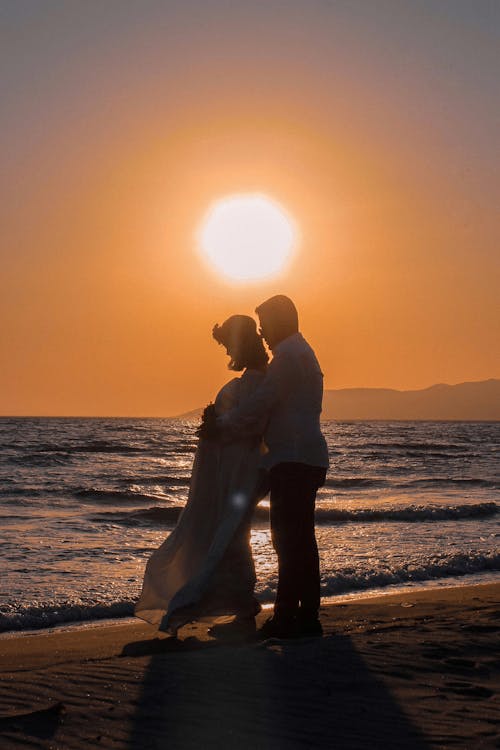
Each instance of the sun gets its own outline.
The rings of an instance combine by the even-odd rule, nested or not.
[[[239,194],[222,198],[212,205],[202,223],[199,235],[199,242],[202,253],[218,271],[227,277],[239,281],[252,281],[276,275],[283,270],[296,245],[297,233],[294,222],[281,205],[267,196],[260,194]]]

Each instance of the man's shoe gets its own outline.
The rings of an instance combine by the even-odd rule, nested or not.
[[[292,638],[297,636],[297,622],[295,618],[284,618],[270,617],[257,632],[257,636],[258,640],[265,640],[269,638]]]

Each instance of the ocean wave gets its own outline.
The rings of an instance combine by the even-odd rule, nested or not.
[[[322,579],[322,596],[331,595],[408,583],[430,581],[500,570],[500,554],[493,553],[480,553],[458,554],[450,556],[436,556],[423,565],[409,563],[399,568],[389,568],[381,570],[372,569],[360,571],[346,569]]]
[[[328,477],[324,486],[336,489],[365,488],[372,488],[370,489],[388,487],[389,483],[382,479],[363,477],[354,477],[336,478]]]
[[[65,451],[56,451],[48,453],[44,452],[22,453],[18,455],[11,456],[7,458],[6,463],[22,466],[33,467],[46,467],[63,465],[72,459],[72,455]]]
[[[15,498],[14,502],[19,502],[23,504],[29,504],[33,498],[43,497],[47,495],[55,494],[53,490],[40,489],[40,487],[22,486],[10,486],[9,485],[0,488],[0,496],[4,496],[8,499],[4,500],[2,498],[2,503],[9,503],[9,498]]]
[[[316,508],[315,517],[316,525],[332,525],[344,523],[357,523],[388,521],[403,522],[419,522],[478,519],[491,517],[499,513],[499,506],[494,502],[458,505],[414,505],[389,507],[378,509],[369,508],[349,509],[328,509]],[[132,511],[107,512],[94,515],[90,520],[97,522],[117,523],[129,526],[147,524],[171,526],[177,522],[183,507],[177,506],[155,506]],[[254,511],[253,524],[269,523],[269,509],[264,506],[259,506]]]
[[[69,441],[65,443],[38,443],[35,450],[30,450],[30,446],[14,443],[1,446],[16,451],[20,454],[7,458],[11,462],[23,464],[38,463],[51,460],[63,462],[68,460],[75,454],[89,454],[93,453],[131,455],[144,454],[149,457],[156,457],[170,454],[175,455],[193,453],[196,449],[197,441],[180,439],[173,443],[170,435],[163,438],[147,437],[142,440],[136,436],[133,442],[128,442],[105,440],[90,440],[86,442],[73,443]]]
[[[460,478],[437,476],[424,477],[417,479],[409,479],[405,481],[396,481],[395,477],[405,475],[399,466],[396,470],[388,468],[386,473],[387,479],[383,479],[375,477],[327,477],[324,487],[340,491],[345,490],[381,489],[402,490],[424,488],[433,489],[460,488],[458,487],[471,488],[500,489],[500,482],[496,479],[488,479],[476,477]]]
[[[500,489],[500,484],[498,480],[494,480],[474,477],[468,478],[436,477],[424,477],[426,478],[416,479],[396,486],[404,488],[419,487],[434,487],[438,488],[453,487],[470,487]]]
[[[162,500],[167,500],[170,498],[167,495],[155,493],[147,493],[140,491],[136,491],[130,488],[123,490],[99,488],[82,488],[74,491],[73,493],[77,498],[91,501],[95,503],[135,503],[143,501]]]
[[[359,447],[341,452],[343,456],[352,456],[358,461],[381,461],[386,462],[389,460],[393,462],[402,458],[407,458],[444,459],[457,462],[463,460],[463,455],[456,452],[449,452],[444,448],[440,450],[430,450],[423,452],[419,450],[402,450],[392,453],[390,451],[376,450],[367,450],[363,447]],[[467,450],[467,458],[475,457],[481,455],[480,451]],[[330,451],[330,456],[335,455]]]
[[[464,443],[458,443],[446,442],[440,443],[403,441],[371,442],[366,441],[360,444],[357,441],[353,443],[347,443],[346,450],[350,452],[352,451],[372,449],[379,451],[403,451],[415,451],[420,453],[431,451],[443,451],[456,453],[469,452],[475,441]]]
[[[183,510],[184,506],[155,506],[131,511],[106,512],[95,514],[88,519],[94,522],[113,523],[128,526],[153,525],[164,526],[172,526],[176,524]],[[269,509],[258,507],[254,513],[254,521],[269,524]]]
[[[111,618],[117,618],[133,616],[134,610],[134,601],[122,601],[111,603],[100,603],[92,604],[76,602],[49,603],[36,606],[30,606],[9,611],[0,612],[0,632],[50,628],[59,624],[80,622]]]
[[[188,453],[192,454],[196,452],[197,444],[190,444],[186,445],[175,446],[169,445],[164,451],[164,455],[167,456],[171,455],[174,456],[180,455]]]
[[[137,481],[139,481],[143,484],[156,484],[164,485],[169,488],[172,487],[189,487],[190,477],[186,477],[166,475],[158,475],[154,476],[137,477]]]
[[[91,440],[81,443],[56,444],[41,444],[36,453],[45,454],[94,454],[145,455],[149,457],[153,457],[162,456],[167,450],[168,441],[162,442],[150,440],[146,440],[142,443],[128,443],[103,440]]]
[[[183,509],[182,507],[174,506],[168,507],[152,507],[135,511],[128,512],[106,512],[94,515],[89,520],[96,522],[117,523],[129,526],[135,526],[143,524],[166,525],[174,525],[177,521]]]
[[[436,555],[424,563],[419,564],[410,562],[399,567],[373,568],[363,569],[345,568],[322,575],[321,590],[324,596],[383,588],[417,582],[431,582],[451,578],[500,571],[500,553],[471,553],[445,556]],[[13,606],[3,607],[0,613],[0,632],[48,628],[56,625],[98,620],[103,619],[128,617],[133,615],[135,600],[128,599],[112,602],[65,601],[61,602],[49,602],[32,606]],[[258,582],[256,593],[259,600],[264,603],[272,601],[276,592],[276,576],[274,575],[266,580]]]
[[[124,443],[118,443],[101,440],[87,442],[86,443],[62,445],[58,444],[50,444],[42,445],[39,449],[39,453],[66,453],[70,454],[77,453],[112,453],[127,454],[142,453],[148,450],[149,446],[136,446]]]
[[[416,505],[389,507],[377,509],[370,508],[350,509],[316,509],[315,519],[318,525],[327,525],[337,523],[390,521],[411,522],[474,519],[493,516],[498,513],[499,507],[494,501],[485,503],[456,505]]]

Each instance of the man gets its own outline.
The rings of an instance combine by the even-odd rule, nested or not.
[[[328,462],[328,451],[319,420],[322,406],[323,376],[314,352],[299,331],[297,311],[293,302],[283,294],[269,299],[256,308],[263,337],[272,351],[273,357],[262,385],[243,405],[216,419],[218,428],[227,434],[251,431],[252,425],[262,425],[263,418],[267,418],[264,440],[268,450],[263,462],[269,471],[271,529],[273,545],[278,557],[279,575],[274,614],[258,632],[262,638],[323,634],[318,615],[320,601],[320,584],[319,561],[314,525],[315,498],[318,488],[324,483]]]

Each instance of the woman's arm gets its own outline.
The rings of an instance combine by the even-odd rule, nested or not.
[[[244,399],[234,408],[216,419],[217,429],[221,432],[223,439],[233,439],[243,436],[262,435],[272,410],[278,402],[289,391],[293,374],[293,364],[289,357],[285,355],[273,359],[262,382],[253,393]]]

